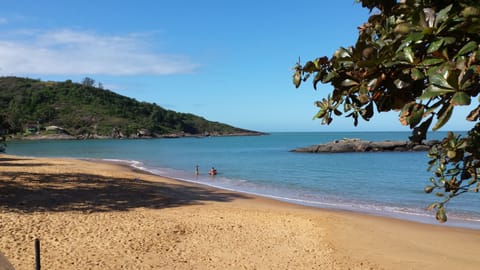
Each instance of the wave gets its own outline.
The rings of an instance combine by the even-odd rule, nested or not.
[[[187,172],[170,168],[150,167],[138,160],[101,159],[110,162],[121,163],[146,172],[180,181],[203,185],[215,188],[257,196],[263,197],[295,204],[326,209],[348,211],[386,217],[412,221],[422,223],[440,225],[435,219],[434,215],[421,208],[417,208],[388,205],[355,200],[347,200],[343,198],[322,196],[315,196],[297,193],[276,187],[254,183],[245,179],[233,179],[218,175],[214,177],[208,176],[195,176]],[[449,221],[441,226],[460,227],[476,229],[480,229],[480,217],[467,214],[449,213]]]

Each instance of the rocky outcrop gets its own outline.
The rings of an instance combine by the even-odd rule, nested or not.
[[[358,139],[343,139],[323,144],[313,145],[308,147],[298,148],[291,151],[294,152],[321,153],[334,153],[357,152],[379,152],[394,151],[398,152],[413,151],[427,151],[435,144],[440,141],[436,140],[426,141],[420,144],[416,144],[409,141],[392,141],[388,140],[379,142],[374,142]]]
[[[182,132],[180,133],[173,133],[163,134],[153,133],[147,129],[141,130],[135,134],[132,134],[126,137],[119,129],[113,128],[111,136],[105,136],[92,133],[79,134],[74,136],[67,133],[45,133],[47,132],[25,135],[7,136],[5,140],[82,140],[105,139],[148,139],[163,138],[167,139],[176,138],[185,138],[192,137],[196,138],[215,137],[240,136],[259,136],[268,135],[268,133],[257,132],[253,131],[243,132],[225,133],[213,132],[215,133],[192,134]]]

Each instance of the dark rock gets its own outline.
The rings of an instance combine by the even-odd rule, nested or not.
[[[322,153],[334,153],[357,152],[380,152],[393,151],[397,152],[414,151],[428,151],[431,147],[440,141],[435,140],[422,142],[420,145],[409,141],[392,141],[388,140],[379,142],[374,142],[358,139],[348,139],[336,140],[328,143],[299,148],[292,150],[292,152]]]
[[[418,144],[420,145],[415,145],[412,147],[412,151],[428,151],[431,147],[427,145],[422,145]]]
[[[429,141],[424,141],[424,144],[430,147],[432,146],[440,143],[440,140],[431,140]]]

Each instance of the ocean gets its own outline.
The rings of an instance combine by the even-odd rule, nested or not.
[[[280,132],[262,136],[206,137],[196,138],[115,140],[74,140],[10,141],[7,146],[7,154],[40,157],[67,157],[91,159],[101,159],[126,163],[135,167],[155,174],[225,189],[253,194],[293,203],[323,208],[344,210],[410,220],[440,225],[435,219],[433,211],[427,211],[426,206],[441,199],[432,194],[427,194],[423,191],[433,173],[427,171],[428,159],[425,152],[342,153],[313,154],[289,152],[294,148],[308,146],[344,138],[358,138],[372,141],[393,140],[408,140],[409,132]],[[446,207],[449,221],[441,226],[456,226],[480,229],[480,194],[465,194],[452,200]],[[439,139],[445,136],[444,132],[429,133],[429,139]],[[215,167],[219,174],[213,177],[208,175],[210,167]],[[199,176],[194,174],[197,164],[199,168]]]

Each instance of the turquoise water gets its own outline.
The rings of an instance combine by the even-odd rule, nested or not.
[[[436,223],[432,212],[428,212],[424,209],[438,198],[433,195],[424,193],[423,188],[428,184],[431,173],[426,171],[428,159],[425,152],[389,153],[357,153],[313,154],[288,152],[293,149],[343,138],[358,138],[375,141],[389,140],[406,140],[410,134],[406,132],[369,132],[335,133],[275,133],[265,136],[188,138],[174,139],[61,141],[17,141],[8,143],[7,153],[16,155],[46,157],[66,157],[120,160],[127,161],[133,166],[161,175],[227,189],[255,194],[295,203],[319,207],[354,211],[431,223]],[[448,204],[449,225],[480,228],[480,196],[476,194],[466,194]],[[208,171],[213,165],[220,173],[214,177],[208,176]],[[432,133],[428,139],[441,138],[446,133]],[[197,164],[200,169],[200,176],[194,176],[194,169]]]

